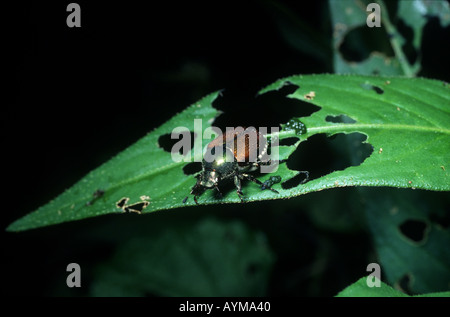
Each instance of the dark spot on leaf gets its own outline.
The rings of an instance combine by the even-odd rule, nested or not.
[[[282,146],[292,146],[296,143],[297,143],[299,139],[295,137],[288,137],[290,138],[286,138],[279,141],[279,145]]]
[[[342,114],[343,115],[334,116],[328,115],[325,120],[328,122],[337,123],[348,123],[346,124],[356,123],[356,120],[355,120],[350,117],[346,115]]]
[[[372,89],[378,94],[383,94],[384,92],[384,90],[376,86],[373,86]]]
[[[87,202],[86,205],[89,206],[93,204],[96,200],[104,195],[105,191],[100,189],[97,189],[93,194],[93,199]]]
[[[96,198],[102,197],[104,195],[105,191],[100,189],[98,189],[93,193],[93,197]]]
[[[406,220],[406,221],[402,223],[399,227],[400,230],[403,235],[414,242],[417,243],[423,242],[426,236],[426,233],[427,225],[424,221],[418,220]]]
[[[366,83],[362,84],[361,83],[361,87],[364,89],[368,90],[372,90],[376,92],[378,94],[383,94],[384,92],[384,90],[379,87]]]
[[[183,171],[186,175],[190,175],[195,174],[201,171],[202,167],[202,166],[201,162],[191,162],[193,163],[189,163],[183,167]]]
[[[196,135],[192,132],[187,133],[189,132],[185,131],[187,132],[181,134],[178,139],[173,139],[171,138],[171,134],[164,134],[159,137],[158,141],[159,147],[168,152],[171,152],[174,145],[184,138],[190,137],[190,144],[188,144],[188,148],[186,150],[188,153],[193,148]],[[180,148],[178,152],[180,154],[182,154],[183,148]]]
[[[303,183],[305,183],[308,179],[308,172],[304,171],[299,171],[299,173],[295,176],[292,178],[286,181],[281,184],[283,189],[290,189],[298,186]]]

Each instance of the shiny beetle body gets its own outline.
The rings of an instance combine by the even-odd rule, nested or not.
[[[233,180],[236,187],[236,191],[242,203],[243,202],[241,180],[247,179],[262,186],[264,184],[247,173],[257,170],[262,165],[269,165],[271,162],[268,156],[268,143],[266,138],[256,129],[252,127],[245,129],[239,127],[233,130],[227,132],[219,136],[209,143],[204,154],[202,162],[202,171],[196,175],[197,182],[192,188],[191,193],[194,197],[194,201],[198,204],[197,199],[205,190],[215,188],[221,196],[218,186],[223,180]],[[277,190],[267,187],[263,189],[268,189],[278,194]],[[187,196],[183,202],[186,202]]]

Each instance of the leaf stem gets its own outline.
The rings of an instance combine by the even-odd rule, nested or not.
[[[414,77],[415,73],[412,66],[409,63],[401,47],[401,45],[398,39],[398,32],[394,25],[391,23],[387,9],[383,1],[381,0],[377,3],[379,4],[383,13],[382,23],[386,28],[390,43],[394,51],[396,57],[399,62],[404,73],[406,77]]]

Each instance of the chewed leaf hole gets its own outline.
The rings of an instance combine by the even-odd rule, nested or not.
[[[309,102],[289,97],[290,96],[297,93],[299,86],[288,82],[284,82],[277,90],[268,91],[262,94],[258,94],[255,99],[254,91],[247,92],[239,89],[231,89],[221,98],[215,102],[216,108],[224,112],[214,121],[214,125],[224,131],[229,127],[233,127],[242,126],[267,127],[269,133],[272,127],[279,127],[280,123],[286,122],[293,118],[298,118],[310,116],[313,113],[320,110],[321,108]]]
[[[362,84],[361,83],[361,87],[364,89],[368,90],[372,90],[376,92],[378,94],[383,94],[384,92],[384,90],[377,86],[376,86],[366,83]]]
[[[442,215],[441,215],[433,213],[430,215],[430,219],[431,221],[436,223],[445,229],[448,229],[450,226],[450,213],[446,213]]]
[[[356,120],[355,120],[348,116],[341,114],[343,115],[334,116],[328,115],[325,120],[328,122],[337,123],[345,123],[349,124],[356,123]]]
[[[287,163],[287,167],[292,170],[302,171],[309,171],[311,180],[324,176],[334,171],[343,170],[351,166],[358,166],[368,158],[374,151],[372,145],[366,142],[367,138],[365,134],[356,132],[347,134],[342,133],[336,134],[332,137],[328,137],[324,134],[313,135],[305,141],[301,143],[297,148],[289,157]]]
[[[290,179],[286,181],[281,184],[283,189],[290,189],[298,186],[303,183],[305,183],[308,179],[308,173],[303,171],[299,171],[299,172],[297,175]]]
[[[282,146],[292,146],[297,143],[299,139],[295,137],[288,137],[290,138],[286,138],[279,141],[279,145]]]
[[[186,175],[190,175],[195,174],[201,171],[202,167],[202,166],[201,162],[191,162],[193,163],[189,163],[183,167],[183,171]]]
[[[377,51],[381,47],[387,48],[386,49],[387,56],[394,56],[394,53],[389,44],[389,40],[386,34],[385,28],[369,28],[365,25],[354,28],[349,28],[350,30],[346,32],[339,47],[339,52],[346,61],[360,63],[370,58],[371,52]]]
[[[401,233],[407,238],[412,241],[416,243],[420,243],[423,242],[426,237],[426,233],[427,225],[424,221],[416,220],[406,220],[406,221],[402,223],[399,227]]]
[[[186,144],[185,148],[188,153],[193,148],[196,135],[195,133],[185,131],[187,132],[182,133],[176,135],[177,138],[173,139],[171,138],[171,134],[165,134],[160,136],[158,140],[158,145],[164,150],[168,152],[171,152],[174,147],[174,145],[181,141],[182,140],[186,140]],[[178,152],[179,154],[183,154],[183,147],[179,147]]]

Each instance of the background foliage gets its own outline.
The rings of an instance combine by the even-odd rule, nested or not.
[[[81,5],[86,15],[82,29],[72,31],[64,27],[64,5],[29,6],[21,9],[23,24],[19,30],[25,41],[15,44],[20,50],[15,76],[16,90],[15,107],[8,108],[9,123],[16,128],[8,130],[7,148],[16,155],[10,158],[14,173],[9,178],[15,190],[9,200],[15,204],[5,216],[5,225],[52,199],[87,173],[209,92],[227,88],[215,106],[225,113],[214,123],[220,127],[243,125],[272,126],[310,114],[317,109],[312,105],[285,98],[292,90],[289,86],[254,99],[255,92],[276,79],[299,73],[350,72],[385,75],[401,73],[406,68],[395,59],[392,41],[397,41],[406,56],[409,69],[421,76],[447,81],[448,71],[441,67],[441,62],[448,53],[440,44],[448,36],[449,28],[441,9],[422,14],[421,26],[409,20],[408,7],[402,2],[387,2],[391,25],[398,33],[389,38],[386,26],[380,30],[365,28],[360,21],[347,19],[359,12],[353,1],[316,2],[307,8],[278,2],[264,1],[237,8],[227,4],[219,10],[188,4],[177,13],[162,5],[155,7],[96,7],[92,4]],[[6,234],[7,271],[12,272],[8,288],[11,294],[82,295],[276,295],[332,296],[365,274],[368,262],[381,263],[384,282],[409,294],[436,292],[448,289],[449,273],[448,240],[449,232],[449,195],[445,192],[429,192],[407,189],[381,189],[337,188],[288,200],[187,208],[141,216],[124,214],[112,215],[15,234]],[[291,168],[310,171],[313,179],[358,163],[372,151],[358,135],[328,137],[318,134],[302,143],[292,158]],[[83,289],[68,289],[65,285],[65,266],[75,261],[83,267]],[[24,274],[31,262],[39,273],[32,276]],[[336,22],[346,25],[345,31],[336,36]],[[122,23],[108,23],[108,17],[119,15]],[[274,102],[287,111],[273,113]],[[37,16],[49,16],[39,24]],[[67,61],[73,62],[67,77]]]

